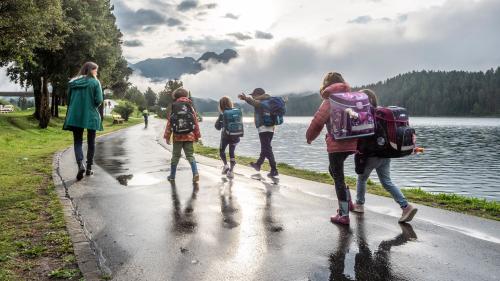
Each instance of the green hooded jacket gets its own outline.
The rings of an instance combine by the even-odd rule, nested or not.
[[[81,77],[69,82],[69,87],[67,100],[68,104],[68,108],[64,125],[64,130],[71,130],[76,127],[81,128],[85,128],[91,130],[102,131],[103,129],[101,118],[98,108],[103,103],[103,95],[100,82],[97,79],[89,77]]]

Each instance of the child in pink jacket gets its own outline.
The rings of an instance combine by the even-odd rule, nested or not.
[[[322,86],[320,90],[320,94],[323,99],[323,101],[313,118],[306,133],[307,144],[309,144],[318,137],[326,124],[328,132],[326,136],[327,151],[329,155],[329,171],[334,180],[335,188],[339,204],[339,208],[336,215],[331,216],[331,223],[349,225],[349,210],[352,205],[349,189],[345,182],[344,175],[344,163],[347,157],[357,151],[357,139],[335,140],[330,133],[330,107],[329,96],[334,93],[350,92],[350,86],[344,80],[341,74],[336,72],[329,72],[324,78]]]

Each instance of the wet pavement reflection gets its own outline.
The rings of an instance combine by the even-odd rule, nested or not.
[[[181,202],[177,193],[177,188],[175,182],[170,182],[172,203],[173,205],[173,232],[177,234],[181,234],[194,233],[197,227],[197,220],[194,211],[195,203],[197,198],[197,194],[199,190],[199,185],[196,183],[193,184],[192,192],[190,198],[186,201],[184,209],[182,209]]]
[[[168,182],[170,152],[159,145],[157,140],[164,124],[153,119],[148,129],[136,127],[100,138],[97,144],[95,175],[86,178],[69,189],[79,213],[96,242],[97,249],[115,280],[364,280],[499,280],[500,244],[474,238],[418,219],[412,223],[418,231],[418,237],[410,224],[397,224],[397,218],[387,213],[368,210],[364,216],[351,215],[351,227],[340,227],[332,224],[328,221],[336,202],[327,196],[315,195],[315,185],[297,186],[301,181],[283,177],[279,183],[266,178],[255,178],[252,170],[237,166],[235,178],[230,180],[220,174],[219,162],[199,161],[200,184],[193,184],[190,166],[182,158],[175,183]],[[68,167],[74,167],[74,160],[70,150],[68,158]],[[421,262],[433,258],[433,263]]]
[[[361,216],[356,216],[356,233],[355,238],[358,251],[355,255],[354,260],[354,272],[350,272],[346,269],[353,265],[346,261],[346,256],[354,250],[351,245],[353,238],[353,231],[348,227],[338,226],[339,230],[338,245],[336,250],[329,256],[330,268],[331,274],[328,280],[341,280],[358,281],[367,280],[380,281],[399,280],[403,281],[408,279],[395,273],[391,269],[390,252],[392,247],[403,245],[409,241],[417,240],[417,236],[410,224],[404,223],[400,225],[402,233],[391,239],[382,241],[376,250],[371,251],[368,242],[366,238],[364,218]]]
[[[236,204],[233,194],[232,195],[233,181],[231,180],[223,180],[223,183],[220,188],[220,198],[222,218],[222,225],[224,228],[231,229],[239,226],[239,222],[236,221],[234,217],[236,212],[238,212],[238,208],[236,208]]]

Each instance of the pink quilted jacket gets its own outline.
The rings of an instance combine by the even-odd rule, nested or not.
[[[328,91],[324,91],[319,94],[323,97],[323,101],[318,110],[315,114],[307,130],[306,135],[307,142],[310,143],[318,137],[323,129],[324,126],[330,123],[330,103],[328,99],[331,93],[335,93],[350,92],[350,86],[346,83],[337,83],[327,87]],[[355,152],[357,149],[357,139],[335,140],[328,132],[326,135],[327,153],[340,152]]]

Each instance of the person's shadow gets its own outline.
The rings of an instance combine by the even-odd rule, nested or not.
[[[416,240],[417,236],[413,230],[412,225],[405,223],[399,224],[402,230],[401,234],[389,240],[385,240],[380,243],[377,250],[372,253],[366,240],[365,229],[363,218],[358,215],[356,224],[357,234],[356,238],[359,251],[355,257],[354,273],[355,277],[345,273],[345,261],[346,253],[348,253],[353,236],[351,228],[339,227],[339,240],[338,247],[335,252],[331,254],[329,258],[331,274],[329,280],[347,280],[351,281],[356,280],[362,281],[366,280],[375,281],[400,280],[407,280],[407,279],[392,272],[390,261],[390,251],[393,246],[400,246],[412,240]]]
[[[197,198],[197,194],[199,190],[199,186],[198,183],[194,183],[192,192],[190,197],[187,201],[184,210],[182,210],[180,201],[178,196],[176,187],[175,182],[171,182],[171,195],[173,206],[173,232],[182,234],[189,233],[195,233],[197,226],[197,221],[194,212],[195,203]]]
[[[239,211],[235,206],[234,199],[232,193],[233,181],[230,179],[226,186],[226,181],[221,185],[219,193],[221,207],[222,219],[222,225],[224,228],[231,229],[239,226],[239,223],[235,220],[234,215]]]

